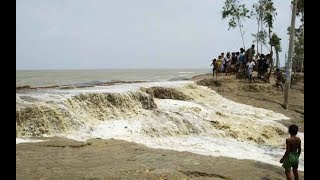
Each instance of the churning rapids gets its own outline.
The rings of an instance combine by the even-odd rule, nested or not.
[[[284,139],[288,136],[287,128],[276,121],[290,119],[279,113],[234,102],[223,97],[207,87],[197,85],[191,81],[172,81],[168,82],[154,82],[127,84],[108,86],[100,86],[76,89],[48,89],[21,91],[16,92],[16,143],[39,142],[32,137],[45,137],[58,136],[83,141],[93,138],[101,138],[105,139],[112,138],[140,143],[153,148],[159,148],[190,152],[205,155],[234,157],[240,159],[250,159],[280,166],[279,160],[285,151]],[[300,157],[299,169],[304,171],[304,149]],[[298,136],[304,141],[304,134],[299,132]]]

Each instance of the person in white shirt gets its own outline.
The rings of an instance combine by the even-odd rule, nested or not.
[[[225,58],[224,53],[220,53],[222,54],[220,55],[222,60],[222,62],[220,66],[220,71],[223,72],[225,71],[224,63],[225,59],[224,61]]]
[[[242,48],[240,48],[240,53],[238,57],[239,68],[238,69],[237,78],[241,78],[244,73],[245,76],[245,50]]]
[[[231,64],[231,57],[229,51],[224,59],[223,65],[224,67],[225,74],[226,76],[228,72],[229,72]]]
[[[252,75],[255,64],[252,60],[253,59],[249,59],[249,61],[246,65],[247,67],[247,71],[249,78],[251,84],[252,82]]]

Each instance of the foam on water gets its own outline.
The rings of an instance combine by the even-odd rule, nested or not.
[[[96,138],[110,139],[111,138],[133,142],[140,143],[152,148],[157,148],[174,150],[179,151],[186,151],[202,155],[221,156],[225,156],[240,159],[247,159],[259,161],[271,164],[278,166],[282,166],[279,162],[285,151],[284,147],[273,147],[242,141],[238,141],[231,138],[219,138],[209,135],[187,135],[163,137],[151,137],[141,133],[142,126],[141,121],[123,120],[116,120],[118,121],[107,122],[103,122],[96,126],[87,134],[84,133],[68,135],[67,138],[83,141],[87,139]],[[299,170],[304,171],[304,152],[302,151],[299,161]],[[299,133],[298,135],[303,142],[304,137],[304,133]]]
[[[106,139],[111,138],[137,142],[153,148],[160,148],[191,152],[204,155],[221,156],[226,156],[241,159],[252,159],[280,166],[279,160],[285,151],[284,140],[287,136],[287,128],[276,121],[290,118],[281,114],[268,110],[234,102],[221,96],[211,89],[197,85],[189,81],[181,81],[177,82],[166,82],[140,83],[67,90],[43,90],[31,93],[18,93],[16,97],[17,105],[17,126],[18,138],[30,133],[39,136],[59,136],[82,141],[92,138],[101,138]],[[169,89],[165,91],[170,99],[162,99],[154,98],[141,88],[150,88],[156,86],[166,88],[174,88],[175,92]],[[304,169],[304,153],[302,152],[300,159],[300,170]],[[31,142],[33,141],[17,139],[17,142]],[[304,134],[300,132],[303,147]],[[183,98],[177,101],[175,97]]]
[[[41,140],[29,138],[16,138],[16,144],[25,143],[33,143],[46,141],[48,140]]]
[[[110,86],[99,86],[77,89],[42,89],[42,90],[26,92],[16,93],[16,102],[17,104],[22,103],[28,103],[28,101],[20,97],[28,97],[41,102],[55,101],[61,101],[67,98],[69,98],[76,95],[86,93],[122,93],[132,91],[137,91],[142,87],[149,88],[147,87],[162,86],[160,87],[174,88],[182,86],[193,82],[191,81],[175,81],[173,82],[168,81],[164,82],[156,82],[140,83],[126,84],[122,84]]]

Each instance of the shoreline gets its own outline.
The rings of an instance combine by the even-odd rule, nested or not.
[[[205,74],[201,75],[195,76],[192,79],[194,82],[207,87],[215,91],[222,96],[233,101],[244,104],[251,105],[255,107],[270,110],[279,113],[283,114],[291,119],[289,120],[283,120],[278,122],[288,127],[291,124],[297,124],[299,127],[299,132],[304,132],[304,82],[299,82],[291,87],[289,96],[289,100],[288,109],[285,109],[282,107],[284,95],[282,91],[278,89],[274,86],[275,82],[275,77],[273,76],[270,77],[270,83],[255,82],[251,84],[245,80],[240,80],[235,78],[235,75],[219,75],[217,80],[222,83],[221,87],[214,84],[212,78],[212,74]]]

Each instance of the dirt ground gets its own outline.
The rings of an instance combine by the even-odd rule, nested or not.
[[[31,179],[143,179],[216,179],[255,180],[265,180],[286,179],[283,168],[263,163],[250,160],[242,160],[225,157],[219,157],[205,156],[186,152],[158,149],[152,149],[139,144],[114,139],[106,140],[96,139],[87,141],[86,143],[58,138],[41,138],[50,140],[45,142],[20,144],[16,144],[16,179],[26,180]],[[205,85],[215,90],[223,96],[232,100],[238,102],[275,111],[284,114],[293,119],[280,122],[286,125],[294,123],[299,125],[300,131],[304,132],[304,92],[303,83],[300,82],[292,87],[289,99],[289,107],[287,110],[282,108],[283,96],[283,92],[272,85],[272,81],[268,84],[257,82],[251,84],[244,80],[237,80],[233,75],[229,76],[219,76],[218,79],[222,84],[216,83],[215,84],[210,74],[195,77],[192,79],[200,84]],[[300,172],[300,179],[304,179],[304,172]]]
[[[106,140],[96,139],[90,140],[85,143],[63,139],[52,139],[46,142],[20,144],[16,145],[16,179],[20,180],[37,179],[45,180],[46,179],[144,179],[156,179],[160,180],[169,179],[218,179],[253,180],[268,180],[285,179],[283,168],[250,160],[241,160],[224,157],[203,156],[187,152],[179,152],[170,150],[152,149],[139,144],[118,140]],[[304,179],[304,172],[300,172],[301,179]]]

